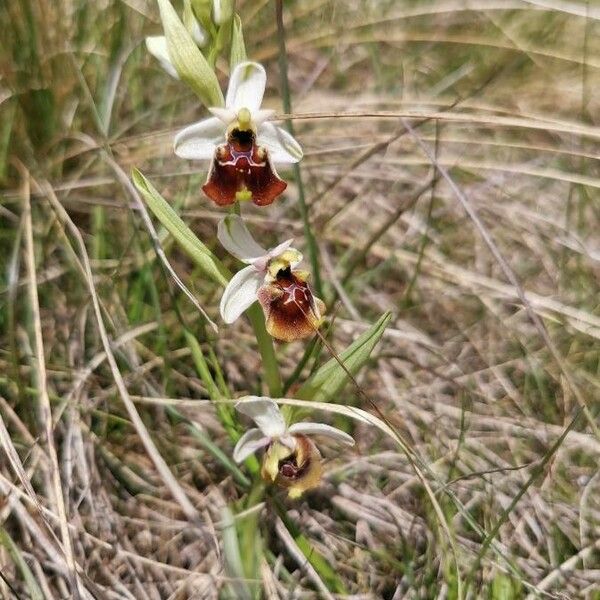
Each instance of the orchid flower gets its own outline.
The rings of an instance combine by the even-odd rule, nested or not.
[[[233,457],[236,462],[240,463],[260,449],[265,448],[260,475],[266,480],[287,489],[289,497],[297,498],[305,491],[318,486],[322,475],[321,454],[309,435],[321,435],[350,446],[354,445],[354,439],[346,433],[334,427],[322,423],[300,422],[287,426],[276,402],[268,397],[249,396],[236,403],[235,408],[241,413],[250,417],[258,425],[244,433],[235,446]]]
[[[220,310],[223,320],[227,323],[232,323],[258,299],[265,315],[267,332],[273,337],[282,341],[291,341],[308,337],[316,331],[321,323],[325,307],[322,301],[313,295],[307,282],[308,272],[295,269],[302,260],[302,254],[291,246],[293,240],[289,239],[269,250],[262,248],[252,237],[243,220],[238,215],[228,215],[219,222],[217,236],[224,248],[231,254],[248,265],[233,276],[224,291],[220,304]]]
[[[275,111],[260,109],[266,85],[266,74],[264,68],[256,62],[244,62],[238,64],[231,75],[225,101],[225,107],[212,107],[208,110],[214,115],[185,128],[176,136],[174,144],[175,153],[182,158],[212,161],[203,189],[208,197],[220,206],[230,205],[237,200],[251,200],[256,204],[262,206],[271,204],[286,188],[287,184],[279,178],[273,165],[297,163],[304,155],[297,141],[283,129],[267,121]]]

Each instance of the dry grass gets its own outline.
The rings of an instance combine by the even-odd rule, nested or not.
[[[372,401],[409,447],[408,453],[380,429],[332,413],[327,418],[354,431],[357,452],[327,451],[327,476],[322,488],[293,503],[275,491],[254,507],[245,468],[240,471],[228,462],[232,447],[181,323],[195,335],[221,390],[234,396],[265,391],[252,330],[244,320],[213,334],[157,257],[146,220],[121,173],[140,167],[202,240],[215,249],[215,223],[221,215],[198,190],[205,173],[171,155],[172,132],[202,115],[190,93],[159,70],[140,44],[145,35],[159,31],[156,6],[149,0],[70,3],[22,0],[0,6],[0,182],[0,243],[3,256],[0,293],[0,597],[134,599],[241,598],[260,589],[265,598],[355,597],[370,598],[600,598],[600,351],[599,262],[600,13],[594,1],[306,1],[286,4],[285,21],[295,130],[306,151],[302,176],[327,299],[336,317],[327,339],[338,353],[389,308],[394,317],[369,364],[357,376],[363,394],[350,385],[336,402],[372,411]],[[273,5],[265,1],[239,3],[250,57],[263,61],[269,74],[268,104],[284,115],[278,99],[277,32]],[[265,243],[303,234],[294,180],[287,194],[268,210],[246,209],[249,223]],[[176,273],[217,323],[219,292],[158,228],[157,235]],[[292,374],[307,345],[277,346],[283,376]],[[306,538],[332,570],[307,562],[302,546]],[[295,384],[307,379],[310,361]]]

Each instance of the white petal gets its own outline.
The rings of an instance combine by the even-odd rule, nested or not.
[[[293,241],[293,237],[276,246],[268,251],[269,258],[276,258],[288,249],[291,245]]]
[[[290,164],[299,162],[303,156],[303,152],[300,145],[291,134],[270,122],[267,122],[262,124],[258,131],[257,144],[264,147],[268,150],[270,158],[273,163]]]
[[[220,107],[209,107],[208,110],[216,117],[226,126],[236,119],[237,116],[235,111],[231,109]]]
[[[266,397],[248,396],[239,401],[235,406],[238,411],[252,418],[264,435],[270,438],[274,438],[284,435],[286,431],[285,422],[277,404],[270,398]]]
[[[197,160],[212,160],[215,152],[216,146],[224,141],[225,128],[221,120],[215,117],[210,117],[185,128],[176,135],[174,142],[174,148],[175,152],[179,157]]]
[[[241,217],[237,215],[230,214],[223,218],[218,225],[217,237],[224,248],[232,255],[244,262],[249,262],[267,254],[267,251],[258,244],[253,238]]]
[[[334,427],[322,423],[302,422],[292,424],[288,429],[288,432],[292,434],[321,435],[329,437],[341,443],[348,445],[354,445],[355,441],[350,435]]]
[[[264,275],[258,273],[251,264],[235,274],[227,285],[223,293],[220,304],[220,309],[221,315],[224,321],[229,324],[234,322],[240,315],[256,301],[258,290],[264,282]]]
[[[225,104],[226,108],[234,109],[236,113],[242,108],[247,108],[251,114],[260,109],[266,85],[266,74],[264,68],[259,63],[253,62],[244,62],[237,65],[231,75],[227,92]]]
[[[164,36],[150,36],[145,39],[147,49],[160,63],[162,67],[168,74],[177,79],[179,79],[178,73],[171,61],[168,51],[166,37]]]
[[[260,429],[254,428],[244,433],[237,443],[234,449],[233,454],[234,461],[238,463],[242,462],[259,449],[269,444],[270,443],[270,439],[264,435]]]
[[[261,109],[252,113],[252,119],[255,126],[259,126],[269,119],[274,115],[276,111],[272,109]]]

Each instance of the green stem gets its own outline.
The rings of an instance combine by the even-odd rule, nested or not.
[[[274,398],[281,398],[282,390],[282,384],[279,369],[271,336],[267,333],[263,316],[259,306],[256,303],[247,310],[247,314],[253,327],[262,361],[264,377],[267,384],[270,396]]]
[[[304,229],[304,233],[308,248],[308,252],[314,279],[314,287],[318,296],[323,297],[322,283],[318,258],[318,250],[315,237],[311,228],[305,196],[304,188],[299,163],[294,163],[294,171],[298,189],[298,202]],[[288,70],[286,46],[285,41],[285,33],[283,21],[283,4],[282,0],[275,0],[279,50],[279,63],[284,111],[290,115],[292,111],[291,98],[288,76]],[[294,130],[292,122],[289,118],[286,122],[286,126],[290,134],[294,136]]]

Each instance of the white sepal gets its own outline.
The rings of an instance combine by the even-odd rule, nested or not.
[[[243,262],[250,263],[255,260],[267,255],[267,251],[256,242],[250,233],[241,217],[237,215],[227,215],[218,224],[217,236],[222,246],[231,254]]]
[[[221,298],[220,305],[220,309],[221,315],[224,321],[229,324],[234,322],[240,315],[256,301],[258,290],[264,282],[264,276],[257,272],[251,264],[234,275],[227,285]]]
[[[235,110],[236,114],[242,108],[247,108],[252,114],[260,109],[266,85],[266,73],[264,68],[259,63],[247,61],[237,65],[231,75],[225,101],[225,107]]]
[[[170,75],[176,79],[180,78],[170,58],[167,47],[166,36],[150,36],[145,39],[146,49],[159,61],[163,69]]]
[[[217,145],[223,141],[223,125],[220,119],[216,117],[210,117],[189,126],[185,128],[176,135],[174,142],[174,150],[176,155],[183,158],[197,160],[212,160],[216,149]]]
[[[271,438],[277,438],[286,434],[286,424],[277,404],[272,399],[267,397],[248,396],[236,403],[235,408],[240,412],[252,418],[256,424],[265,436]]]
[[[273,163],[284,164],[291,164],[299,162],[303,157],[303,152],[300,145],[293,136],[283,129],[270,122],[266,122],[261,125],[259,130],[257,143],[267,149],[270,158]]]

